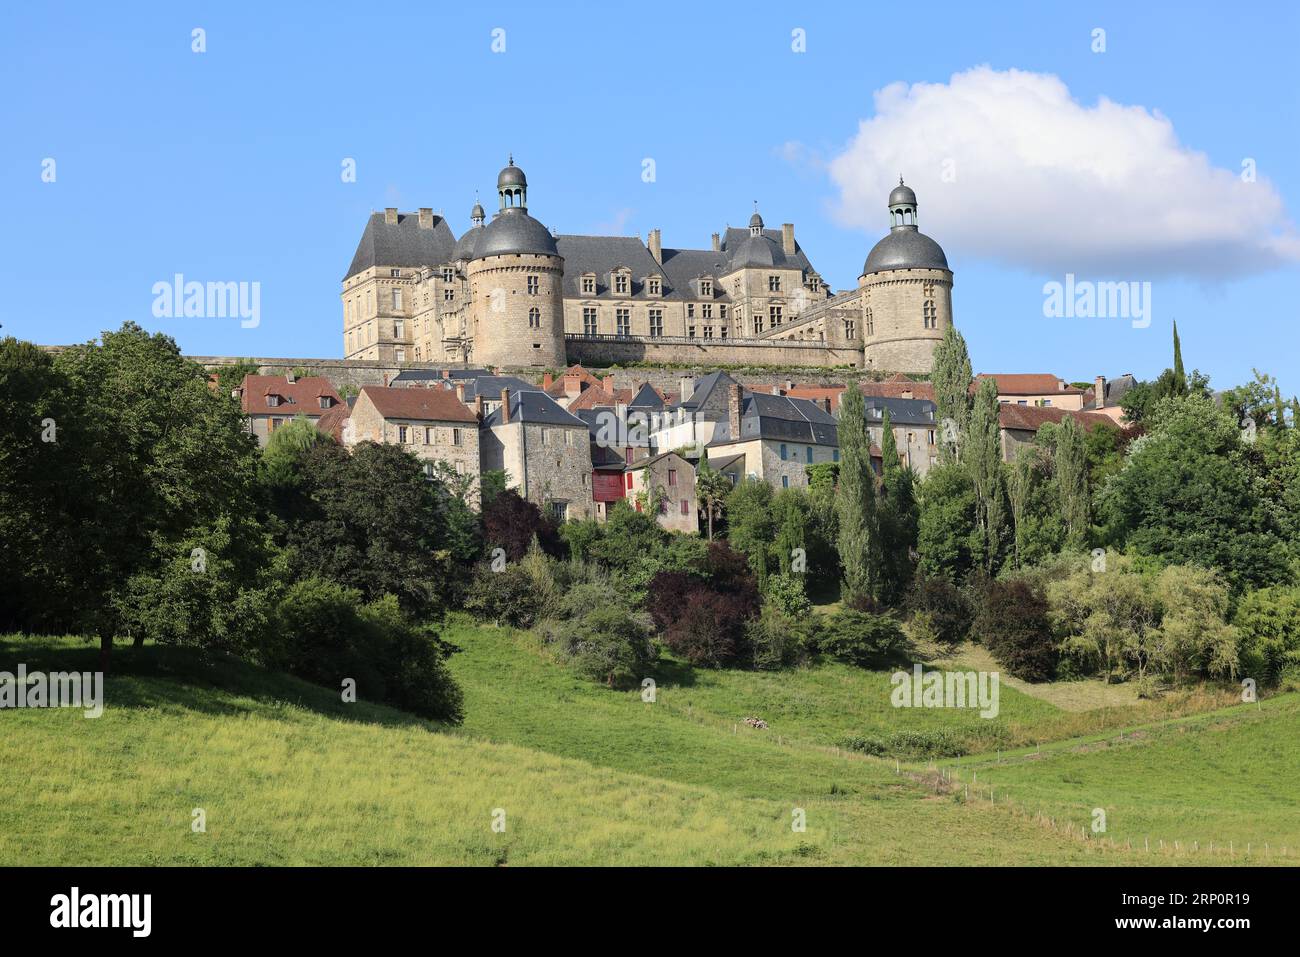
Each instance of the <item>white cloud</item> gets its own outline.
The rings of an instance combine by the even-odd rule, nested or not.
[[[841,193],[834,212],[841,221],[879,235],[888,227],[885,199],[901,174],[917,192],[920,228],[960,257],[982,258],[1053,274],[1121,275],[1133,278],[1176,275],[1213,279],[1265,270],[1300,260],[1300,240],[1277,191],[1261,173],[1256,182],[1244,182],[1239,169],[1215,168],[1204,154],[1181,145],[1170,121],[1159,112],[1102,99],[1093,107],[1078,103],[1061,80],[1053,75],[979,67],[954,75],[948,83],[893,84],[875,93],[875,116],[860,123],[857,135],[826,165]]]

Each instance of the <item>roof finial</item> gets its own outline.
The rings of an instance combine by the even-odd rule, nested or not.
[[[755,213],[756,212],[757,214],[758,208],[758,202],[756,198],[754,201],[753,199]]]
[[[508,154],[508,165],[513,167],[513,156],[512,151]],[[901,183],[901,176],[900,181]]]
[[[900,186],[904,185],[903,177],[901,173],[900,172],[899,180],[899,184]]]

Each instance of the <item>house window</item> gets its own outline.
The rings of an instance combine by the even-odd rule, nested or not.
[[[404,339],[404,321],[399,319],[394,321],[393,327],[395,339]]]
[[[688,499],[681,499],[680,504],[681,514],[684,516],[689,516],[690,512]]]
[[[770,326],[774,329],[780,326],[782,322],[782,307],[778,305],[773,305],[769,307],[769,312]]]
[[[267,396],[267,403],[269,407],[278,407],[280,403],[280,396],[272,394]]]
[[[663,336],[663,313],[661,309],[649,309],[649,334],[653,337]]]
[[[628,291],[628,278],[626,274],[618,273],[615,277],[615,292],[619,294],[626,294]]]
[[[598,326],[597,319],[597,309],[594,307],[583,307],[583,327],[584,335],[591,336],[597,335]]]
[[[556,521],[562,523],[566,521],[567,517],[567,502],[557,501],[553,501],[549,503],[549,508],[552,518]]]
[[[273,432],[282,426],[284,420],[281,418],[272,418],[269,432]]]
[[[329,409],[333,403],[332,397],[328,396],[319,396],[320,409]]]
[[[779,451],[780,459],[783,461],[787,460],[788,456],[788,450],[786,444],[782,443],[779,447]]]
[[[810,446],[806,448],[806,463],[812,464],[814,460],[814,455],[813,448]]]
[[[782,475],[782,488],[790,488],[789,479],[789,475]]]
[[[687,318],[694,318],[695,314],[695,303],[687,303]]]
[[[423,464],[423,473],[426,479],[432,480],[434,477],[434,467],[432,463],[426,463]]]
[[[616,329],[618,337],[628,337],[630,334],[630,310],[625,308],[616,309]]]
[[[779,275],[772,275],[768,277],[768,288],[769,292],[781,292],[781,280]]]
[[[423,442],[427,445],[435,444],[435,431],[433,427],[429,427],[425,426],[423,430]]]
[[[540,310],[536,307],[531,307],[528,314],[529,323],[529,327],[535,329],[540,328]]]
[[[528,295],[538,295],[539,291],[539,276],[531,275],[527,277],[527,291]]]
[[[840,453],[838,448],[833,449],[832,461],[836,463],[840,462]]]
[[[392,290],[392,307],[394,311],[402,310],[402,292],[399,288]]]
[[[658,277],[651,277],[648,282],[649,293],[655,295],[659,295],[661,291],[660,281]]]
[[[935,430],[928,430],[928,444],[931,446],[935,445]]]
[[[585,294],[593,294],[595,291],[595,278],[590,276],[584,276],[581,281],[582,291]]]
[[[658,514],[666,516],[668,511],[668,503],[666,498],[660,500],[658,504]]]
[[[630,491],[633,487],[633,482],[634,480],[633,473],[628,472],[626,476],[626,488]],[[629,462],[631,455],[631,451],[629,448],[628,452]]]
[[[399,444],[407,444],[407,433],[408,431],[406,426],[398,426],[398,440]]]
[[[668,472],[668,485],[671,487],[677,485],[677,473],[675,469],[670,469]]]
[[[454,301],[455,295],[455,291],[454,287],[449,286],[444,288],[444,302],[450,302]]]
[[[395,362],[400,363],[404,362],[406,358],[405,350],[400,348],[395,350]]]
[[[461,428],[452,428],[452,446],[459,446],[462,444],[461,435]]]

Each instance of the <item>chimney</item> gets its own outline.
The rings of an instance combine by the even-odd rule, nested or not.
[[[545,391],[550,389],[554,382],[553,375],[550,373],[545,373],[542,382],[542,389]]]
[[[396,225],[398,222],[398,210],[394,207],[389,207],[385,209],[385,223],[389,225]]]
[[[720,239],[719,234],[715,232],[712,235],[712,250],[716,252],[720,250]]]
[[[830,397],[823,397],[818,401],[824,412],[831,415],[831,401]]]
[[[787,392],[795,388],[795,382],[791,379],[787,379],[784,388]]]
[[[458,401],[462,404],[465,404],[465,382],[458,382],[455,386],[455,390]]]
[[[1094,408],[1100,409],[1105,407],[1105,379],[1102,375],[1095,376],[1094,393]]]
[[[439,370],[441,378],[445,380],[450,378],[450,369]]]
[[[796,247],[794,235],[794,224],[785,222],[782,226],[782,246],[784,254],[788,257],[793,257],[796,252]]]
[[[728,414],[729,438],[734,441],[740,438],[741,424],[742,385],[733,382],[728,389]]]
[[[661,231],[658,227],[650,231],[648,241],[649,251],[657,263],[662,264],[663,258],[662,256]]]
[[[695,380],[689,377],[680,378],[679,386],[680,390],[679,402],[686,402],[693,396]]]
[[[510,421],[510,414],[509,405],[510,397],[508,388],[501,388],[501,420],[502,424],[508,424]]]
[[[613,375],[609,375],[604,378],[601,383],[603,390],[613,395],[615,389],[615,379]]]
[[[474,402],[474,410],[476,417],[479,421],[482,421],[484,415],[482,394],[476,394]]]
[[[296,381],[296,373],[292,370],[288,370],[285,374],[286,383],[290,384],[294,384]]]
[[[422,229],[431,229],[433,226],[433,214],[431,208],[425,208],[421,207],[418,212],[419,218],[419,227]]]

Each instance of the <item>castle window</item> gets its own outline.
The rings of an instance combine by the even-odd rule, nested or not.
[[[754,334],[757,335],[763,333],[763,319],[761,313],[756,311],[753,316],[753,320]]]
[[[659,295],[661,291],[660,279],[657,277],[651,277],[648,281],[648,290],[651,295]]]
[[[392,306],[393,310],[401,310],[402,306],[402,292],[399,288],[392,290]]]
[[[780,327],[782,321],[782,307],[778,305],[773,305],[769,307],[769,317],[772,328]]]
[[[405,349],[396,349],[395,352],[395,361],[399,363],[405,362],[406,358]]]
[[[582,294],[595,294],[595,278],[592,276],[583,276],[581,282]]]
[[[693,324],[688,326],[687,334],[689,338],[695,338],[696,334],[696,328]]]
[[[708,339],[713,339],[713,325],[703,325],[703,338]]]
[[[395,278],[399,278],[401,274],[400,269],[396,268],[390,269],[390,277]]]
[[[780,292],[781,288],[781,280],[779,275],[772,275],[768,277],[768,288],[769,292]]]
[[[701,317],[706,320],[713,318],[712,317],[712,304],[703,304],[701,308]]]
[[[727,304],[719,304],[719,318],[723,320],[727,319]]]
[[[583,307],[583,335],[592,336],[598,335],[597,309],[595,307]]]
[[[695,303],[687,303],[687,318],[690,319],[694,318],[695,314]]]
[[[444,301],[449,302],[454,301],[455,294],[455,290],[453,286],[444,287]]]
[[[649,309],[649,334],[653,337],[663,336],[663,311],[660,309]]]
[[[933,301],[926,301],[923,307],[924,327],[928,329],[937,328],[937,312]]]
[[[393,326],[394,333],[394,338],[399,339],[404,338],[404,320],[395,320]]]
[[[536,329],[540,328],[540,310],[536,307],[532,307],[529,311],[528,316],[530,328]]]
[[[846,319],[844,322],[844,332],[846,340],[853,340],[855,333],[855,322],[851,319]]]
[[[872,310],[868,307],[865,311],[865,331],[868,336],[874,335],[874,322]]]
[[[627,274],[618,273],[615,277],[615,291],[619,294],[627,294],[629,285]]]
[[[527,293],[530,295],[538,295],[539,291],[539,277],[533,275],[527,276]]]
[[[630,310],[625,308],[616,309],[616,334],[620,337],[626,337],[630,336]]]
[[[712,297],[713,293],[713,285],[711,280],[707,279],[701,279],[699,284],[700,288],[700,295],[703,297]]]
[[[454,270],[449,266],[444,266],[442,270],[442,278],[444,282],[449,283],[454,280]]]

